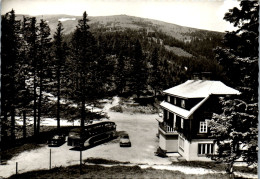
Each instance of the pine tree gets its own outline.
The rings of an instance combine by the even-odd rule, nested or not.
[[[29,18],[24,18],[23,23],[22,29],[23,33],[23,39],[25,43],[24,46],[26,46],[25,49],[26,56],[30,69],[30,78],[33,78],[33,104],[33,112],[34,124],[33,122],[34,128],[34,135],[38,134],[37,133],[37,92],[36,90],[38,85],[37,84],[38,77],[37,76],[37,63],[38,43],[38,36],[37,31],[38,33],[38,27],[36,23],[36,19],[35,17],[31,17]]]
[[[57,127],[59,130],[60,126],[60,99],[61,93],[60,95],[61,81],[61,69],[63,65],[64,67],[65,59],[65,50],[63,44],[63,35],[62,30],[63,32],[62,22],[61,24],[60,20],[57,26],[57,29],[54,35],[54,44],[53,42],[54,47],[54,51],[55,61],[57,66],[56,67],[57,87]]]
[[[91,99],[95,96],[97,87],[96,82],[97,77],[96,70],[98,62],[97,61],[97,55],[98,53],[95,39],[89,30],[88,21],[86,12],[84,12],[82,19],[78,21],[78,25],[73,35],[72,42],[73,58],[75,62],[76,66],[75,67],[76,71],[75,75],[78,82],[76,82],[76,92],[79,96],[79,100],[81,101],[81,126],[83,127],[85,122],[86,116],[86,111],[85,107],[87,99]]]
[[[225,69],[231,85],[232,85],[243,93],[240,96],[232,98],[226,98],[220,102],[223,104],[223,113],[219,115],[214,114],[210,129],[218,147],[217,155],[213,156],[213,159],[225,162],[229,165],[229,172],[233,173],[233,163],[239,158],[241,158],[250,165],[257,163],[257,148],[258,122],[257,118],[258,114],[258,105],[257,101],[258,91],[258,39],[259,35],[258,30],[258,19],[259,5],[258,1],[240,1],[240,8],[233,8],[226,13],[224,19],[234,24],[237,30],[227,33],[224,39],[226,48],[216,48],[216,58]],[[241,146],[247,148],[246,150],[241,150]]]
[[[37,58],[38,56],[38,63],[36,64],[38,72],[39,88],[38,108],[38,112],[37,129],[37,133],[41,132],[40,131],[40,123],[42,107],[42,94],[43,88],[44,72],[46,68],[47,67],[45,67],[48,62],[48,59],[50,59],[50,49],[51,45],[50,40],[52,39],[48,36],[50,36],[50,29],[46,21],[42,19],[41,20],[39,26],[39,30],[38,53]]]
[[[136,94],[138,98],[139,98],[142,92],[146,89],[147,85],[147,76],[148,78],[147,71],[147,63],[144,55],[143,54],[141,45],[138,39],[135,43],[133,52],[132,69],[132,75],[131,73],[132,82],[131,86],[132,92]]]
[[[15,14],[14,10],[13,10],[2,16],[2,30],[1,53],[2,57],[1,60],[1,71],[2,75],[1,80],[1,85],[2,89],[1,91],[2,95],[1,102],[2,108],[1,113],[3,132],[3,140],[5,140],[7,136],[8,120],[8,116],[11,116],[11,122],[10,126],[11,130],[11,141],[15,140],[15,110],[17,107],[17,89],[18,87],[16,83],[17,79],[17,64],[19,61],[19,52],[20,46],[19,41],[20,25],[20,21],[15,20]]]
[[[226,70],[226,76],[230,77],[229,83],[233,86],[236,86],[242,93],[243,100],[250,101],[256,101],[258,96],[258,88],[255,87],[258,86],[258,41],[259,37],[258,28],[259,22],[258,24],[259,16],[258,17],[259,8],[258,1],[241,1],[240,6],[242,7],[239,9],[235,7],[225,14],[224,19],[228,21],[238,28],[237,30],[229,32],[225,35],[224,42],[227,48],[223,48],[219,47],[215,50],[216,54],[216,58],[219,62]]]
[[[125,64],[125,60],[126,60],[124,56],[123,56],[121,52],[118,59],[116,74],[116,78],[117,77],[116,81],[117,91],[121,94],[122,94],[124,89],[126,85],[126,77]]]
[[[151,86],[154,90],[154,96],[156,96],[158,91],[161,89],[162,89],[161,83],[159,82],[161,82],[163,78],[161,78],[161,74],[162,72],[160,70],[160,63],[158,54],[158,50],[159,49],[155,48],[152,53],[150,63],[151,61],[152,69],[151,67],[150,77],[151,75],[150,80],[150,84]]]
[[[27,133],[26,128],[26,114],[29,109],[29,105],[32,99],[32,97],[30,93],[30,85],[29,87],[27,83],[26,85],[26,80],[29,80],[30,76],[31,65],[28,58],[28,47],[27,43],[25,39],[26,32],[25,28],[26,28],[28,22],[28,18],[24,17],[23,18],[23,19],[21,27],[19,43],[22,45],[20,45],[19,56],[19,61],[17,64],[17,79],[16,84],[18,85],[17,92],[18,96],[16,97],[18,102],[17,104],[19,113],[23,116],[23,128],[22,126],[23,132],[23,138],[26,138]]]

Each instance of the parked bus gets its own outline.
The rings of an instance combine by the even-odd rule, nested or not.
[[[93,124],[88,125],[83,128],[80,127],[72,129],[69,133],[68,138],[67,144],[68,146],[79,147],[86,147],[90,145],[92,145],[98,142],[114,137],[116,133],[116,125],[114,122],[110,122],[106,121],[105,122],[101,122]]]

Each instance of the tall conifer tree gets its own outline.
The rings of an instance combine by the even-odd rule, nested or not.
[[[44,73],[46,69],[46,65],[48,64],[48,60],[50,59],[50,49],[51,45],[50,40],[52,39],[48,36],[50,36],[50,29],[46,21],[42,19],[41,20],[39,26],[39,39],[38,44],[39,42],[38,49],[38,53],[37,58],[38,56],[36,67],[37,65],[39,84],[39,89],[38,108],[38,112],[37,129],[37,133],[41,132],[40,131],[40,122],[42,107],[42,96],[44,77]]]
[[[25,42],[24,46],[25,45],[26,46],[25,51],[26,54],[25,54],[28,61],[29,66],[30,66],[31,78],[33,78],[33,112],[34,124],[33,122],[34,130],[34,135],[38,134],[37,133],[37,92],[36,90],[38,85],[37,84],[38,79],[37,74],[37,63],[38,43],[38,36],[37,31],[38,33],[38,27],[36,23],[36,18],[34,17],[30,17],[32,18],[24,18],[23,23],[23,27],[22,25],[23,31],[23,39]]]
[[[146,89],[147,81],[147,76],[148,78],[147,71],[147,65],[145,57],[143,54],[142,49],[142,47],[139,40],[136,40],[134,47],[133,53],[132,68],[132,90],[137,96],[139,98],[143,91],[144,90]]]
[[[2,28],[1,51],[1,71],[2,75],[1,80],[1,84],[2,88],[1,93],[2,98],[1,99],[2,108],[1,112],[2,124],[4,130],[3,133],[6,138],[6,131],[7,117],[11,115],[11,122],[10,126],[11,130],[11,139],[14,140],[15,138],[15,109],[17,106],[17,102],[16,98],[18,94],[17,93],[17,86],[16,82],[17,72],[17,65],[19,57],[19,52],[20,46],[19,42],[20,36],[19,38],[20,28],[20,21],[15,20],[15,14],[14,10],[13,10],[2,16]]]
[[[56,67],[57,88],[57,127],[59,130],[60,126],[60,99],[61,93],[60,95],[61,81],[61,74],[62,66],[64,66],[65,60],[65,50],[63,44],[63,32],[62,34],[63,29],[62,24],[59,20],[58,26],[57,24],[57,29],[54,35],[54,49],[55,61],[57,66]]]
[[[83,17],[82,19],[78,21],[78,25],[73,35],[72,41],[73,57],[75,61],[76,65],[76,74],[79,81],[78,82],[77,92],[79,95],[79,99],[81,102],[81,126],[83,127],[85,122],[86,116],[86,110],[85,108],[87,99],[91,99],[91,97],[95,96],[96,85],[95,80],[98,79],[95,75],[96,75],[96,68],[98,63],[97,61],[97,57],[96,42],[93,36],[89,30],[88,21],[86,12],[83,13]]]
[[[257,128],[258,124],[258,105],[257,101],[258,93],[258,42],[259,34],[258,30],[259,22],[259,1],[240,1],[240,8],[235,7],[225,14],[224,19],[233,24],[238,29],[227,33],[224,37],[226,48],[216,48],[216,58],[225,69],[230,82],[230,83],[242,93],[240,96],[233,98],[227,98],[221,101],[223,105],[223,113],[219,115],[215,114],[211,123],[212,136],[218,146],[217,155],[213,156],[213,159],[225,162],[229,165],[229,171],[233,173],[233,165],[236,160],[241,158],[250,165],[257,163],[257,144],[258,132]],[[247,150],[240,150],[244,147]]]

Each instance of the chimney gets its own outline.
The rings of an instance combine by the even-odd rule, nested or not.
[[[198,73],[193,73],[192,80],[200,80],[200,74]]]
[[[192,80],[211,80],[211,74],[213,73],[209,72],[201,72],[199,73],[193,73]]]

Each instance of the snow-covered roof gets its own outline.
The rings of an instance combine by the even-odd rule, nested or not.
[[[199,102],[193,107],[190,110],[184,109],[180,107],[174,105],[164,101],[159,105],[162,106],[164,108],[165,108],[173,113],[174,113],[183,118],[188,119],[194,112],[195,111],[209,98],[209,96],[205,98]]]
[[[199,80],[188,80],[186,82],[171,88],[164,91],[163,92],[170,95],[177,96],[185,98],[204,98],[212,94],[217,95],[239,95],[240,93],[239,91],[227,86],[223,83],[220,81]]]

